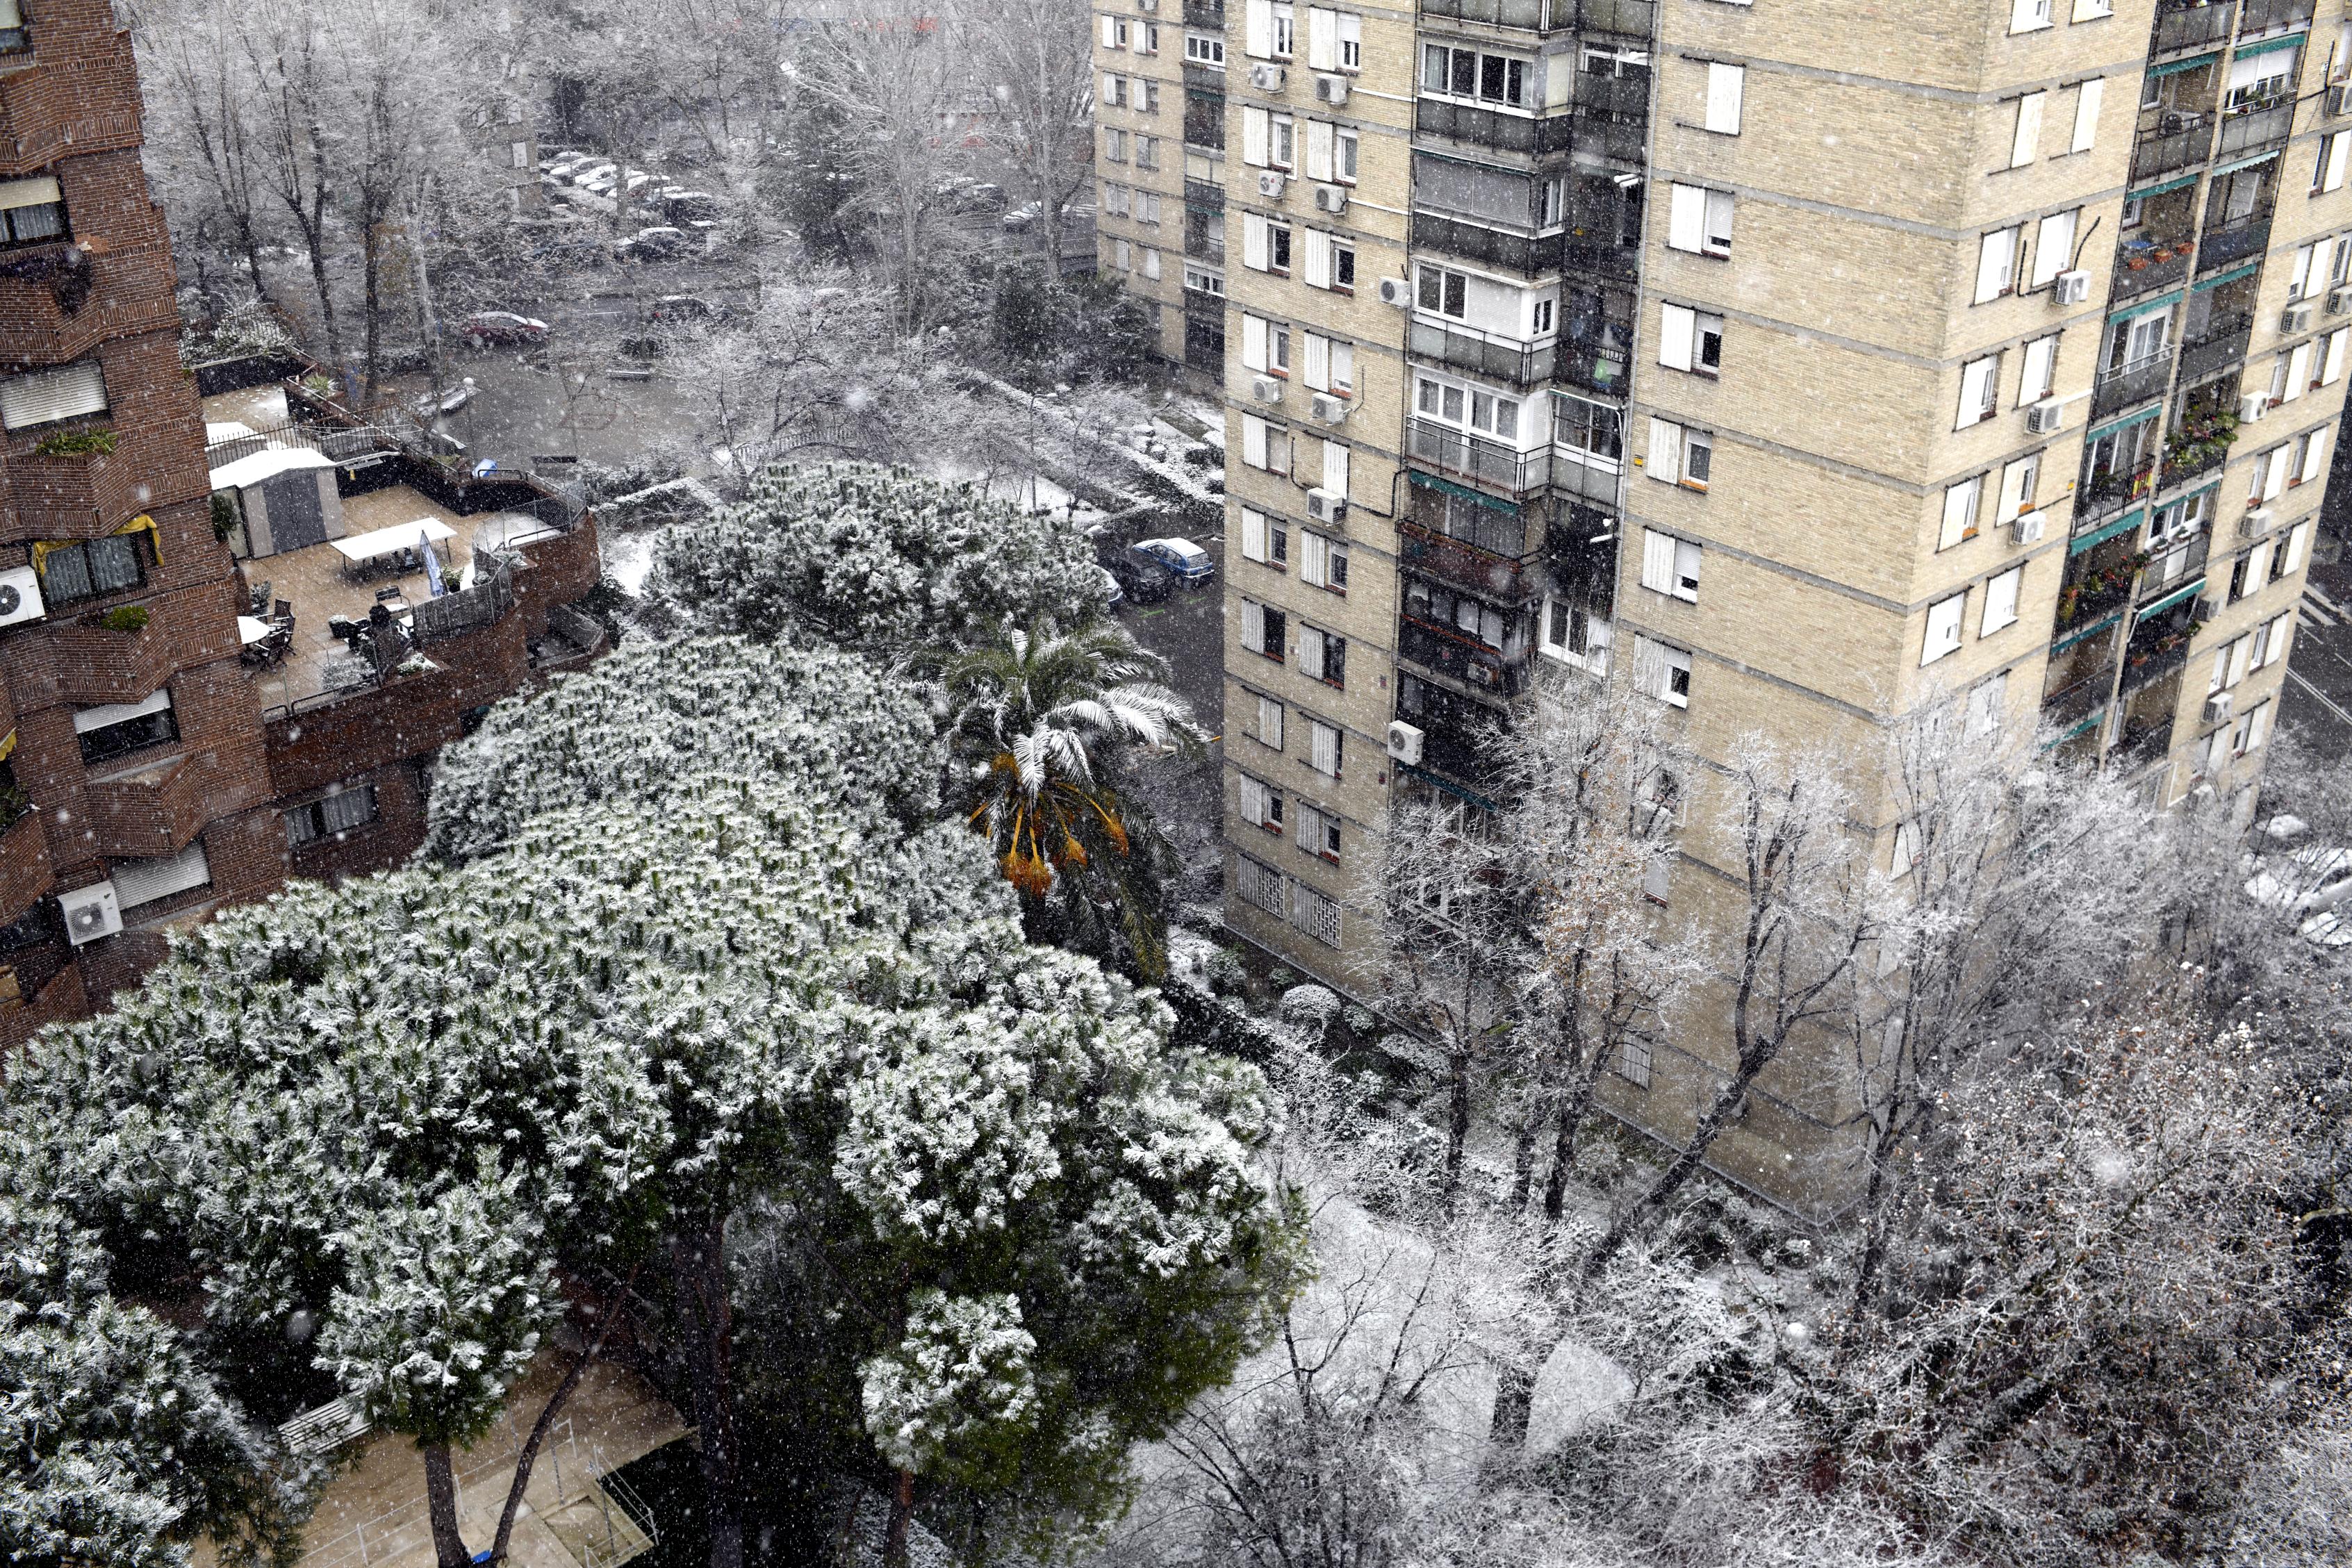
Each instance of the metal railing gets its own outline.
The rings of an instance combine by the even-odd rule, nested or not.
[[[2264,213],[2208,225],[2200,242],[2196,267],[2199,276],[2208,275],[2246,257],[2260,255],[2267,246],[2273,215]]]
[[[2119,304],[2178,286],[2188,275],[2192,264],[2193,240],[2154,242],[2142,246],[2119,248],[2111,284],[2110,304]]]
[[[1562,245],[1559,235],[1538,237],[1513,234],[1436,214],[1417,210],[1412,214],[1411,242],[1414,247],[1438,250],[1532,277],[1557,266]]]
[[[1527,30],[1538,30],[1571,25],[1574,16],[1574,0],[1422,0],[1421,8],[1423,15]]]
[[[1523,389],[1550,378],[1553,366],[1552,344],[1532,345],[1473,329],[1454,328],[1416,316],[1409,323],[1407,353]]]
[[[1524,655],[1515,658],[1466,641],[1447,631],[1423,624],[1408,617],[1400,622],[1398,653],[1401,658],[1446,675],[1483,693],[1507,697],[1520,695],[1528,685],[1528,664]]]
[[[1573,122],[1568,116],[1530,117],[1506,113],[1444,99],[1423,98],[1416,99],[1415,130],[1422,134],[1444,137],[1505,151],[1535,154],[1548,154],[1566,151],[1570,144]]]
[[[2183,121],[2175,128],[2152,134],[2143,133],[2135,142],[2131,154],[2130,179],[2135,185],[2179,170],[2200,166],[2210,159],[2214,136],[2214,120],[2208,114],[2167,117]]]
[[[2210,551],[2210,537],[2200,535],[2186,546],[2156,558],[2141,574],[2141,580],[2134,594],[2135,602],[2143,602],[2172,591],[2202,574]],[[2158,577],[2158,568],[2163,569],[2163,576]]]
[[[1657,5],[1654,0],[1581,0],[1577,6],[1577,23],[1584,30],[1608,32],[1645,39],[1654,37],[1656,27]],[[1564,0],[1554,0],[1555,12],[1565,8]],[[1554,26],[1565,24],[1555,20]]]
[[[2199,380],[2244,359],[2253,320],[2250,312],[2241,312],[2211,323],[2194,340],[2182,344],[2179,374],[2183,384]]]
[[[1624,245],[1571,230],[1562,244],[1562,262],[1570,268],[1630,281],[1639,277],[1641,250],[1638,243]]]
[[[1407,448],[1409,457],[1440,471],[1516,495],[1539,489],[1549,483],[1551,455],[1549,446],[1525,453],[1484,437],[1416,417],[1408,422]]]
[[[2150,54],[2158,56],[2217,44],[2231,33],[2237,10],[2233,0],[2221,0],[2217,3],[2168,7],[2159,13],[2152,36]]]
[[[1588,70],[1576,73],[1572,99],[1580,113],[1603,114],[1628,120],[1646,121],[1649,99],[1649,82],[1646,77],[1624,78]]]
[[[1183,20],[1187,26],[1221,31],[1224,25],[1225,10],[1223,0],[1185,0],[1182,9]]]
[[[2110,660],[2102,663],[2095,673],[2045,697],[2042,709],[2042,722],[2045,727],[2066,727],[2081,721],[2105,706],[2113,684],[2114,665]]]
[[[2292,130],[2294,103],[2291,97],[2268,105],[2224,114],[2213,156],[2218,159],[2253,152],[2285,142]]]
[[[2096,418],[2162,394],[2169,382],[2173,360],[2168,350],[2142,362],[2101,374],[2093,395],[2092,418]]]
[[[2245,0],[2239,31],[2242,38],[2252,38],[2267,33],[2285,31],[2310,23],[2315,9],[2315,0]]]
[[[2127,472],[2096,473],[2084,482],[2075,501],[2078,521],[2090,521],[2119,511],[2150,493],[2155,465],[2152,456]]]

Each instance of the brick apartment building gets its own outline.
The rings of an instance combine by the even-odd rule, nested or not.
[[[1864,9],[1802,0],[1424,0],[1406,9],[1250,0],[1098,0],[1103,180],[1158,196],[1104,197],[1102,265],[1164,248],[1158,274],[1124,272],[1160,308],[1165,352],[1217,381],[1227,405],[1225,810],[1231,925],[1290,962],[1346,986],[1372,954],[1348,904],[1364,845],[1397,789],[1440,789],[1484,804],[1475,732],[1547,681],[1608,679],[1661,705],[1700,758],[1721,761],[1752,730],[1861,754],[1902,715],[1958,700],[1985,747],[2053,747],[2138,781],[2156,805],[2208,789],[2251,810],[2344,398],[2352,300],[2352,21],[2309,0],[1904,0]],[[1843,1112],[1810,1061],[1769,1081],[1721,1163],[1784,1194]],[[1612,1077],[1614,1107],[1672,1139],[1721,1065],[1704,1040]],[[1693,788],[1664,918],[1706,920],[1730,868],[1707,864],[1706,779]],[[1858,779],[1883,865],[1900,851],[1886,791]]]
[[[530,681],[536,667],[585,654],[595,639],[561,608],[597,578],[593,522],[575,505],[524,478],[466,484],[296,384],[279,392],[276,429],[246,428],[213,448],[194,378],[180,364],[171,244],[141,172],[141,97],[131,42],[107,0],[50,0],[0,30],[0,465],[6,492],[0,585],[0,1045],[19,1042],[43,1023],[82,1015],[162,956],[166,927],[276,887],[286,876],[371,869],[402,858],[421,832],[421,783],[435,748],[461,731],[465,715]],[[415,553],[344,561],[345,511],[376,498],[367,517],[437,535],[464,591],[431,599]],[[269,554],[239,564],[254,544],[214,503],[219,467],[236,461],[281,471],[258,487],[285,508]],[[398,668],[357,666],[340,619],[367,620],[385,590],[403,612],[377,647],[403,650]]]

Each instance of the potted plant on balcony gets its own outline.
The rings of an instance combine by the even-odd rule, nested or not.
[[[81,458],[110,455],[116,450],[118,436],[110,429],[97,427],[50,432],[42,436],[32,448],[34,455],[40,457]]]
[[[143,632],[149,624],[150,612],[144,605],[121,605],[104,612],[92,611],[79,618],[77,624],[89,628],[129,634]]]

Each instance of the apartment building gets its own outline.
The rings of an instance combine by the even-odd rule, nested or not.
[[[82,1016],[163,956],[166,929],[278,886],[289,873],[328,873],[385,863],[415,846],[424,765],[471,710],[522,685],[551,654],[559,601],[595,581],[593,522],[527,486],[467,497],[398,495],[407,477],[449,488],[437,465],[409,468],[398,449],[322,414],[268,433],[226,421],[210,432],[194,378],[181,363],[170,238],[141,172],[141,98],[131,41],[107,0],[50,0],[27,17],[0,6],[0,1046],[18,1043],[44,1023]],[[467,538],[479,579],[428,597],[425,573],[344,571],[375,559],[341,528],[344,497],[367,491],[410,550],[430,549],[427,537]],[[484,551],[481,529],[440,520],[492,508],[533,514]],[[315,643],[349,653],[360,622],[373,622],[365,668],[323,656]],[[241,573],[231,554],[268,556],[268,591]],[[275,406],[317,394],[297,382]]]
[[[1349,985],[1373,936],[1345,908],[1363,841],[1397,790],[1428,789],[1487,804],[1475,737],[1543,680],[1608,679],[1661,705],[1702,762],[1728,762],[1752,735],[1864,758],[1903,715],[1953,702],[1982,745],[2097,759],[2166,803],[2207,788],[2251,808],[2342,402],[2352,313],[2352,104],[2344,89],[2352,28],[2302,0],[2155,6],[2106,0],[1910,0],[1863,13],[1766,0],[1424,0],[1416,11],[1247,2],[1187,16],[1187,56],[1220,57],[1225,111],[1215,162],[1188,120],[1187,172],[1223,167],[1221,287],[1185,291],[1188,319],[1221,307],[1225,334],[1228,919],[1287,962]],[[1836,1074],[1798,1053],[1717,1153],[1727,1169],[1784,1197],[1835,1184],[1843,1101]],[[1682,789],[1681,864],[1654,893],[1668,921],[1711,919],[1732,884],[1714,770]],[[1614,1108],[1672,1139],[1724,1066],[1704,1038],[1612,1076]],[[1882,858],[1898,869],[1903,829],[1876,779],[1853,779]]]
[[[1219,193],[1223,173],[1213,152],[1205,152],[1196,179],[1182,151],[1188,128],[1201,130],[1205,143],[1221,146],[1222,97],[1207,84],[1196,110],[1192,83],[1221,84],[1223,38],[1220,30],[1202,29],[1201,57],[1195,59],[1191,34],[1169,7],[1154,0],[1148,7],[1131,6],[1096,16],[1097,268],[1101,277],[1115,277],[1158,313],[1158,353],[1171,363],[1192,365],[1213,376],[1223,358],[1222,318],[1216,310],[1201,313],[1212,335],[1188,344],[1186,305],[1187,185]],[[1222,290],[1222,244],[1200,246],[1202,258],[1193,275],[1205,294]]]

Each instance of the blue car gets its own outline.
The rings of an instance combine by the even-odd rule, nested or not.
[[[1178,580],[1189,583],[1205,580],[1213,575],[1214,566],[1207,552],[1195,543],[1181,537],[1141,540],[1130,547],[1130,553],[1156,564]]]

